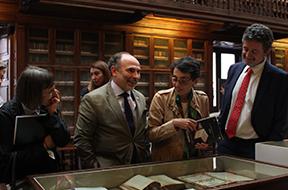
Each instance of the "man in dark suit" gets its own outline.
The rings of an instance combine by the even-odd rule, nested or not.
[[[120,52],[112,56],[108,63],[111,73],[112,79],[105,85],[89,93],[82,99],[79,110],[79,114],[76,127],[74,142],[80,154],[82,167],[86,168],[97,167],[106,167],[115,165],[132,164],[147,161],[149,157],[149,145],[146,134],[147,124],[146,116],[147,112],[145,98],[141,93],[134,89],[140,77],[140,64],[136,58],[126,52]],[[123,94],[127,94],[125,98]]]
[[[286,137],[288,126],[288,105],[287,97],[288,91],[287,86],[287,73],[272,65],[269,61],[269,57],[272,47],[272,43],[274,39],[272,31],[267,27],[261,24],[253,24],[245,29],[242,39],[242,62],[233,64],[228,71],[228,78],[225,84],[225,88],[224,93],[221,112],[219,118],[220,125],[227,137],[218,145],[218,153],[227,154],[254,159],[255,155],[255,142],[274,140],[274,141],[281,140]]]

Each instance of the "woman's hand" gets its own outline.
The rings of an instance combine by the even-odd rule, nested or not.
[[[200,150],[204,150],[208,148],[209,145],[205,143],[197,143],[196,145],[195,143],[195,148]]]
[[[55,144],[51,136],[49,135],[47,135],[44,140],[43,145],[45,148],[46,149],[50,149],[55,147]]]
[[[177,118],[173,119],[173,124],[176,129],[179,128],[177,129],[181,128],[179,129],[186,129],[184,130],[188,129],[194,131],[197,129],[197,122],[195,120],[187,118]]]
[[[58,105],[60,102],[61,97],[60,96],[60,91],[56,89],[55,89],[50,93],[52,94],[48,104],[47,109],[50,115],[51,115],[56,112],[57,112]]]

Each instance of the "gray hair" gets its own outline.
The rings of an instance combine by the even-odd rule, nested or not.
[[[118,69],[120,65],[120,61],[122,57],[123,54],[127,54],[130,55],[130,53],[126,52],[117,52],[119,53],[114,53],[116,54],[112,55],[108,62],[108,66],[110,71],[111,71],[111,67],[113,66],[117,69]]]
[[[262,44],[265,51],[266,51],[272,47],[272,44],[274,40],[273,33],[270,28],[262,24],[256,23],[253,24],[247,27],[244,33],[242,38],[242,42],[246,40],[254,40],[261,43]]]

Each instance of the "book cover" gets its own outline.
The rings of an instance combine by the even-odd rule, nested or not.
[[[24,115],[16,116],[15,123],[14,134],[13,143],[16,145],[24,145],[38,142],[42,142],[45,136],[45,130],[42,124],[41,125],[41,120],[47,115],[45,114],[40,114],[38,115]]]
[[[205,118],[204,118],[197,120],[198,127],[199,129],[196,133],[194,138],[197,139],[197,138],[201,138],[203,142],[210,144],[223,140],[223,136],[216,117],[207,117]],[[203,128],[205,130],[205,134],[203,130]]]

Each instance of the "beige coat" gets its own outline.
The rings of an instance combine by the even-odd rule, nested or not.
[[[106,167],[114,165],[130,164],[134,148],[137,150],[138,157],[141,162],[147,161],[149,156],[148,143],[146,136],[147,124],[147,112],[145,98],[141,93],[135,90],[132,90],[133,95],[135,96],[136,110],[134,121],[135,123],[135,135],[131,134],[127,122],[111,86],[111,81],[105,85],[85,95],[81,102],[79,110],[79,114],[76,126],[74,142],[80,153],[82,163],[84,168],[91,167]]]
[[[160,91],[155,94],[151,103],[149,112],[148,125],[148,134],[149,138],[152,143],[152,161],[164,161],[179,160],[183,159],[184,136],[182,130],[176,130],[173,125],[172,119],[177,118],[181,118],[181,115],[176,105],[175,97],[176,98],[174,87],[169,89]],[[201,115],[201,118],[209,116],[209,103],[208,96],[204,92],[200,91],[193,90],[193,97],[191,102],[191,106]]]

